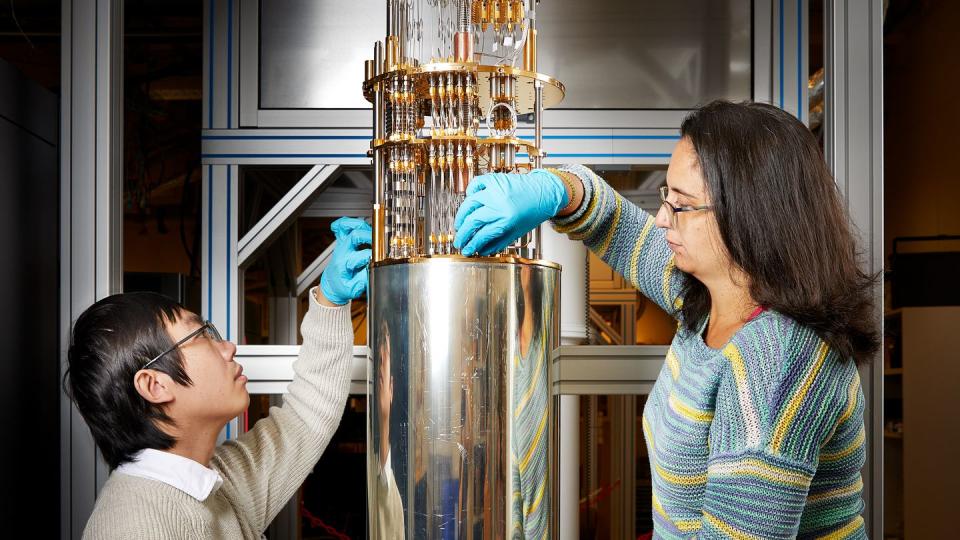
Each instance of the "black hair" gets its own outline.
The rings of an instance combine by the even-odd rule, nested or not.
[[[76,405],[91,431],[94,439],[111,469],[131,460],[138,451],[149,448],[163,450],[171,448],[177,440],[160,428],[159,423],[175,424],[161,406],[147,402],[134,387],[134,376],[146,362],[170,348],[174,344],[166,330],[166,322],[175,323],[185,310],[181,305],[162,295],[148,292],[133,292],[113,295],[96,302],[79,316],[74,324],[68,356],[68,368],[64,378],[64,389]],[[179,350],[172,350],[149,367],[165,373],[180,385],[191,385]]]
[[[874,287],[878,278],[864,272],[859,265],[856,239],[838,188],[814,136],[796,117],[772,105],[751,102],[735,103],[717,100],[691,113],[682,123],[681,135],[692,143],[711,201],[721,238],[733,264],[748,276],[751,295],[761,306],[780,312],[809,327],[844,358],[863,363],[869,361],[879,346],[878,317],[874,310]],[[680,315],[686,330],[695,332],[710,311],[710,298],[706,287],[696,279],[685,279]]]

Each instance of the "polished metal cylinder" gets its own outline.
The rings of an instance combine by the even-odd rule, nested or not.
[[[368,376],[368,484],[370,537],[376,539],[512,539],[518,527],[525,537],[552,537],[551,502],[556,496],[553,472],[554,414],[549,382],[550,354],[558,344],[559,267],[551,263],[513,258],[469,258],[450,256],[374,264],[371,270]]]

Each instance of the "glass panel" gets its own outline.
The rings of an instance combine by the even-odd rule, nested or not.
[[[266,533],[267,538],[288,540],[299,539],[364,538],[366,533],[366,484],[363,480],[366,474],[366,396],[352,394],[347,401],[345,412],[337,430],[323,454],[296,494],[270,525]],[[252,428],[255,422],[268,414],[269,407],[282,405],[282,398],[278,395],[252,395],[250,406],[246,415],[247,425]]]
[[[641,418],[647,395],[581,396],[580,487],[580,522],[579,539],[642,538],[652,532],[652,507],[650,466],[642,430]]]
[[[563,108],[691,108],[716,98],[745,99],[751,98],[751,4],[749,0],[680,0],[669,2],[654,0],[611,0],[604,2],[584,2],[577,0],[556,0],[539,5],[538,18],[540,27],[539,70],[564,82],[567,92]],[[260,108],[369,108],[359,90],[363,77],[363,61],[373,56],[371,44],[383,38],[386,23],[381,1],[363,0],[341,3],[306,0],[273,0],[260,13]]]
[[[372,194],[364,169],[342,168],[338,177],[331,178],[326,186],[301,213],[262,250],[242,272],[243,300],[243,344],[294,344],[300,341],[299,326],[308,309],[307,289],[297,295],[297,280],[335,240],[329,225],[343,214],[363,216],[357,201],[362,201],[367,213]],[[239,233],[241,237],[263,218],[309,170],[309,166],[257,166],[241,166],[240,172]],[[356,345],[364,345],[366,341],[366,302],[362,298],[351,304]],[[318,275],[310,275],[309,287],[317,285]]]
[[[364,76],[364,60],[372,58],[374,42],[384,38],[386,26],[386,11],[381,0],[352,0],[348,2],[336,2],[309,0],[271,0],[260,4],[260,69],[259,88],[260,108],[300,109],[305,108],[371,108],[360,92]]]
[[[602,2],[586,2],[579,0],[554,0],[540,4],[537,15],[540,32],[538,70],[562,81],[566,87],[566,96],[561,106],[565,108],[606,109],[651,109],[692,108],[716,98],[750,99],[752,91],[751,55],[751,0],[717,0],[706,2],[695,0],[610,0]]]
[[[657,305],[638,292],[630,283],[594,254],[589,253],[589,303],[590,343],[608,345],[663,345],[671,342],[676,329],[676,321]],[[657,191],[660,186],[665,184],[666,171],[664,166],[629,166],[613,167],[596,166],[595,172],[627,199],[649,213],[654,213],[659,209],[660,201]]]

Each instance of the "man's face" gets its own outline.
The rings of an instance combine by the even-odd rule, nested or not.
[[[184,369],[193,384],[185,386],[174,384],[171,390],[175,399],[168,405],[168,413],[180,426],[203,425],[213,422],[223,424],[239,415],[249,406],[249,395],[246,388],[247,377],[242,375],[242,367],[234,361],[236,346],[230,341],[219,342],[208,336],[206,332],[202,332],[181,345],[179,351],[184,360]],[[185,310],[175,323],[167,323],[166,329],[174,343],[200,328],[204,322],[195,314]]]

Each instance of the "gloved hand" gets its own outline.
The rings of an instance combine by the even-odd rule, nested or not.
[[[366,291],[368,283],[368,271],[367,266],[371,257],[371,249],[357,249],[363,245],[370,245],[372,241],[372,230],[369,224],[360,219],[347,217],[341,217],[330,226],[335,235],[336,245],[330,260],[323,272],[320,281],[321,292],[331,303],[341,305],[359,297]]]
[[[467,187],[466,196],[457,213],[455,221],[456,234],[453,245],[467,256],[475,254],[488,255],[501,251],[508,245],[543,222],[553,217],[570,202],[563,180],[543,169],[535,169],[527,174],[494,173],[478,176]]]

